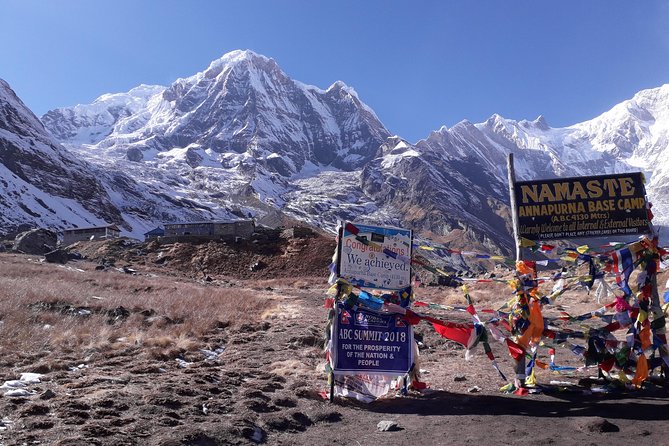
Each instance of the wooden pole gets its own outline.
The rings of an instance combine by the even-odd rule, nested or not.
[[[518,218],[516,211],[515,180],[515,171],[514,167],[513,154],[509,153],[507,160],[508,178],[512,219],[513,230],[516,253],[516,261],[520,261],[523,257],[520,242]],[[515,361],[514,368],[515,375],[514,384],[517,389],[523,386],[526,376],[526,361],[524,353],[519,360]]]
[[[335,377],[334,372],[331,372],[330,375],[330,389],[329,402],[332,403],[334,402],[334,397],[335,397],[334,393],[335,389]]]
[[[516,249],[516,261],[522,260],[522,252],[520,244],[518,217],[516,212],[515,183],[515,171],[514,167],[513,154],[509,152],[507,161],[508,177],[509,188],[513,230],[515,247]]]
[[[657,281],[657,271],[650,277],[652,289],[650,301],[650,312],[653,318],[653,322],[658,321],[659,324],[662,319],[661,325],[657,327],[653,330],[654,334],[664,341],[659,347],[659,353],[662,360],[663,360],[661,370],[664,371],[664,376],[665,380],[668,380],[667,372],[668,368],[666,363],[664,362],[669,356],[669,346],[666,341],[666,335],[667,331],[666,326],[666,322],[664,321],[665,315],[660,303],[659,291]],[[654,237],[658,237],[656,233],[652,233]]]

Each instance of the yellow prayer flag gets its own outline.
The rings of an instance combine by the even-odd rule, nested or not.
[[[520,247],[527,248],[531,247],[536,246],[536,243],[533,241],[523,237],[521,237],[520,242]]]
[[[530,375],[525,378],[525,385],[531,387],[536,387],[537,385],[537,381],[535,376],[534,369],[533,368],[530,374]]]

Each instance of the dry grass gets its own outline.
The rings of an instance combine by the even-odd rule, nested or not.
[[[247,281],[245,281],[253,284],[253,286],[260,287],[269,287],[280,290],[283,289],[312,289],[314,288],[325,291],[329,286],[327,283],[327,276],[323,276],[285,277],[270,279]]]
[[[205,346],[204,335],[216,332],[216,326],[234,325],[258,320],[269,304],[250,290],[209,286],[162,277],[132,276],[114,270],[95,271],[92,264],[79,263],[75,265],[85,271],[39,263],[29,257],[16,255],[0,255],[0,349],[5,356],[10,354],[47,356],[63,353],[91,354],[102,353],[139,346],[145,347],[154,355],[169,355]],[[117,319],[121,306],[129,312]]]
[[[275,374],[286,377],[289,376],[303,378],[301,379],[310,378],[317,379],[318,376],[322,374],[323,369],[321,364],[315,369],[306,365],[304,361],[293,359],[289,359],[287,360],[274,362],[268,367],[268,371]]]

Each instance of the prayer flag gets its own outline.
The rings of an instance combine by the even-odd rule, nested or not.
[[[632,253],[629,248],[625,248],[613,252],[612,255],[615,274],[617,272],[616,281],[626,295],[631,295],[632,292],[628,284],[629,279],[633,269],[634,261]]]

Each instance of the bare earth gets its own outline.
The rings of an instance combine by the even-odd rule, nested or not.
[[[106,257],[93,255],[102,246],[81,246],[90,260],[71,262],[64,266],[40,263],[38,257],[0,253],[0,383],[17,379],[25,372],[42,373],[41,382],[27,385],[30,396],[11,397],[0,391],[0,445],[42,444],[67,445],[206,445],[251,444],[289,445],[544,444],[573,445],[669,444],[664,428],[669,417],[667,388],[657,382],[637,391],[598,393],[603,381],[583,379],[597,376],[596,367],[562,376],[540,369],[536,375],[540,385],[556,381],[573,383],[551,386],[552,393],[521,396],[501,394],[502,381],[480,349],[473,360],[465,361],[463,348],[440,337],[429,325],[418,325],[415,332],[424,338],[419,363],[430,389],[366,404],[340,399],[331,404],[321,396],[327,390],[323,351],[326,311],[323,307],[327,261],[332,252],[332,241],[318,239],[309,244],[294,241],[271,252],[238,253],[221,251],[215,262],[206,259],[215,251],[194,247],[154,247],[129,255],[105,251]],[[496,308],[511,296],[503,285],[472,285],[471,294],[479,308]],[[436,303],[465,304],[460,291],[444,288],[420,288],[417,299]],[[584,292],[565,296],[563,304],[572,315],[599,307]],[[511,377],[511,363],[502,345],[492,345],[503,371]],[[568,351],[558,349],[556,361],[559,365],[580,365]],[[402,429],[394,432],[378,432],[378,421],[395,420]],[[265,271],[255,276],[248,272],[248,262],[265,261]],[[167,262],[158,260],[170,249],[190,252]],[[115,266],[95,271],[100,257],[115,258]],[[433,313],[447,320],[465,320],[460,313]],[[295,261],[301,268],[296,276],[280,265]],[[128,266],[137,272],[130,275],[114,268]],[[187,262],[194,250],[201,258],[196,262]],[[230,266],[215,268],[226,260]]]

